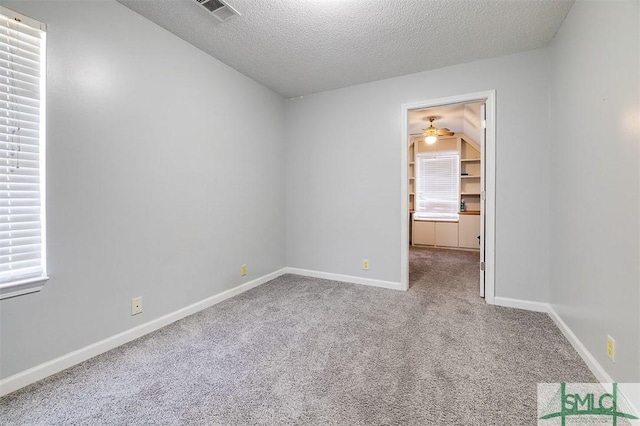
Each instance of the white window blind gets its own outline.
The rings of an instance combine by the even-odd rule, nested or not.
[[[418,154],[416,160],[416,217],[449,220],[455,220],[459,218],[458,212],[459,194],[459,154],[455,152],[441,152],[437,154]]]
[[[0,8],[0,291],[0,296],[6,297],[29,292],[10,290],[15,287],[46,278],[44,218],[44,74],[45,33],[43,26],[35,21],[18,15],[5,8]]]

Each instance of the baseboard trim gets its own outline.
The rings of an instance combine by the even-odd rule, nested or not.
[[[549,304],[542,302],[537,302],[519,299],[515,299],[495,296],[494,301],[494,305],[513,308],[521,309],[538,312],[548,313],[549,309]]]
[[[396,290],[402,290],[401,283],[354,276],[331,273],[304,269],[287,267],[285,269],[287,273],[317,278],[339,281],[356,284],[378,287]]]
[[[576,351],[592,373],[600,383],[606,384],[615,383],[612,378],[579,339],[566,323],[562,319],[552,306],[547,303],[535,302],[524,300],[499,297],[495,297],[495,305],[506,307],[523,309],[533,311],[547,313],[558,328]],[[631,407],[632,412],[637,416],[640,412],[639,407],[637,407],[632,394],[634,389],[627,389],[625,384],[620,384],[619,390]]]
[[[287,273],[311,277],[397,290],[402,290],[400,283],[346,275],[296,268],[286,267],[210,297],[146,323],[41,364],[32,368],[0,380],[0,397],[7,394],[122,345],[188,316],[249,290]],[[494,305],[547,313],[587,365],[599,382],[604,383],[613,383],[613,380],[553,308],[547,303],[500,297],[495,297]]]
[[[251,289],[278,277],[286,273],[286,267],[262,276],[248,282],[205,299],[153,320],[79,349],[16,374],[0,380],[0,397],[73,366],[168,325],[172,323]]]
[[[556,325],[578,353],[592,373],[600,383],[607,384],[614,383],[613,379],[591,353],[578,338],[550,304],[547,309],[549,315]],[[634,390],[637,392],[637,384],[628,384],[620,383],[618,389],[628,403],[633,414],[640,415],[640,407],[637,400],[632,394]],[[634,386],[628,388],[624,385]]]
[[[582,343],[569,327],[562,319],[552,306],[549,305],[548,312],[549,315],[556,325],[578,353],[587,365],[596,378],[601,383],[613,383],[613,379],[611,377],[585,346]]]

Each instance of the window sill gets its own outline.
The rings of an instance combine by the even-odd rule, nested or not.
[[[455,223],[459,222],[459,218],[450,218],[436,217],[420,216],[416,216],[414,213],[414,220],[416,221],[437,222],[455,222]]]
[[[45,282],[50,278],[46,276],[31,278],[10,283],[0,284],[0,300],[40,291],[44,286]]]

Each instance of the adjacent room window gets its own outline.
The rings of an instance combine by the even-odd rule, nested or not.
[[[45,231],[45,186],[44,175],[45,147],[44,105],[45,83],[45,27],[41,23],[0,6],[0,299],[40,290],[46,278]]]
[[[459,198],[459,155],[457,151],[451,152],[421,153],[416,156],[416,212],[414,216],[419,219],[452,220],[458,220]]]

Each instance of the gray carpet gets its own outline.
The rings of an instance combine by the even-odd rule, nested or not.
[[[596,380],[546,314],[489,306],[477,296],[477,253],[430,249],[411,249],[411,291],[401,292],[287,274],[259,287],[0,399],[0,424],[212,424],[461,425],[536,425],[536,382],[588,382]]]

